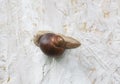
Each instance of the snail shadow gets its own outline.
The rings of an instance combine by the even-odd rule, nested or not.
[[[53,58],[48,56],[44,54],[44,58],[46,61],[46,63],[50,63],[51,65]]]
[[[65,54],[60,55],[62,56],[52,57],[45,55],[45,60],[49,62],[52,62],[53,59],[57,61],[58,62],[62,60],[63,58],[64,60]]]
[[[56,62],[60,62],[66,59],[67,55],[69,54],[69,50],[67,50],[60,56],[55,58]]]
[[[47,64],[51,64],[53,61],[54,59],[55,61],[55,63],[60,63],[60,64],[66,60],[70,54],[71,53],[70,50],[66,50],[62,55],[53,57],[48,56],[44,54],[44,59],[45,59]]]

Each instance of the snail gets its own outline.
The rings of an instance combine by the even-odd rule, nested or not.
[[[79,47],[81,44],[80,42],[75,39],[71,37],[65,36],[61,34],[56,34],[49,31],[40,31],[35,34],[37,35],[35,35],[33,40],[36,46],[40,47],[40,48],[44,54],[45,54],[51,57],[56,57],[62,55],[64,53],[65,49],[70,49]]]

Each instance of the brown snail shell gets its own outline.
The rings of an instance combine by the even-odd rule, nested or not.
[[[34,42],[36,46],[40,47],[40,48],[46,55],[56,57],[54,56],[59,56],[63,54],[65,50],[66,49],[68,49],[75,48],[81,45],[80,42],[79,42],[71,37],[69,37],[59,34],[55,34],[51,32],[47,31],[40,31],[35,35],[34,40]]]

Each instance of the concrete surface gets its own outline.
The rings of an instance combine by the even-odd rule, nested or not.
[[[120,0],[0,0],[0,84],[120,84]],[[43,54],[39,48],[35,46],[32,40],[35,33],[40,30],[48,30],[57,33],[59,33],[73,37],[80,41],[82,45],[78,48],[70,50],[66,50],[66,51],[62,57],[58,59],[49,58]]]

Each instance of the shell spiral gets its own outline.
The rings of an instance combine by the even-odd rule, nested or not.
[[[52,33],[48,33],[43,35],[42,35],[39,40],[39,46],[44,53],[49,56],[58,56],[62,54],[63,54],[63,53],[65,50],[65,43],[64,39],[60,36]]]

